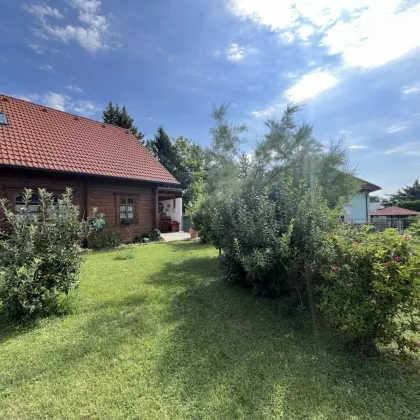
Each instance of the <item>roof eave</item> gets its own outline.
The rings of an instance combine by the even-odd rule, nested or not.
[[[23,169],[31,171],[41,171],[55,173],[59,173],[67,175],[87,176],[92,177],[98,177],[106,179],[126,180],[127,181],[141,182],[157,184],[161,184],[170,185],[178,188],[181,184],[177,181],[176,183],[165,180],[155,180],[135,178],[121,177],[111,176],[107,175],[90,173],[70,171],[56,170],[47,168],[31,167],[20,165],[0,164],[0,167],[11,167],[17,169]]]

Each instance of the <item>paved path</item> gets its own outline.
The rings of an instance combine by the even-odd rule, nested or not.
[[[162,233],[161,235],[163,239],[167,242],[178,241],[188,240],[190,239],[190,235],[189,233],[181,232],[176,232],[174,233]]]

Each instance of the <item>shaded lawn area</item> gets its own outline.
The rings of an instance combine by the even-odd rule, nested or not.
[[[134,259],[114,261],[115,252],[92,253],[84,265],[77,310],[66,317],[44,320],[34,327],[3,326],[0,338],[0,418],[102,418],[181,419],[420,419],[420,377],[414,366],[409,367],[380,358],[365,359],[345,351],[342,343],[323,332],[317,341],[310,330],[281,315],[278,301],[253,296],[249,291],[227,285],[221,281],[216,259],[217,252],[211,247],[193,243],[177,243],[139,247],[134,250]]]

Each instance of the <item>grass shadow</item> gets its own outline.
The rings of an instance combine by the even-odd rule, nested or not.
[[[34,352],[31,356],[31,363],[16,366],[5,374],[0,382],[0,388],[17,388],[40,376],[44,381],[53,380],[60,380],[60,375],[64,372],[67,377],[78,371],[84,374],[88,371],[98,375],[106,371],[127,343],[133,342],[152,331],[154,327],[147,323],[147,319],[144,315],[143,306],[146,300],[145,296],[136,294],[117,301],[111,301],[98,305],[88,314],[81,313],[72,319],[52,317],[41,320],[28,326],[24,329],[15,328],[11,334],[20,338],[24,339],[22,333],[33,333],[32,337],[27,338],[29,343],[33,340],[37,348],[43,348],[42,352]],[[49,361],[49,369],[45,370],[45,360]]]
[[[342,419],[355,418],[371,419],[416,418],[420,405],[420,381],[417,373],[384,358],[366,359],[346,351],[342,342],[325,331],[321,331],[320,338],[316,339],[309,328],[296,329],[293,322],[281,316],[277,301],[254,296],[247,290],[230,286],[221,281],[216,259],[196,257],[167,264],[148,281],[154,286],[173,287],[174,295],[166,319],[175,324],[169,344],[160,355],[156,372],[166,389],[173,390],[173,398],[181,399],[185,410],[191,418],[309,418]],[[173,417],[183,417],[184,412],[177,412]]]

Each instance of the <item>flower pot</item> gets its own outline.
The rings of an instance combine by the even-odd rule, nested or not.
[[[189,229],[190,237],[192,239],[196,239],[198,236],[198,231],[192,228]]]

